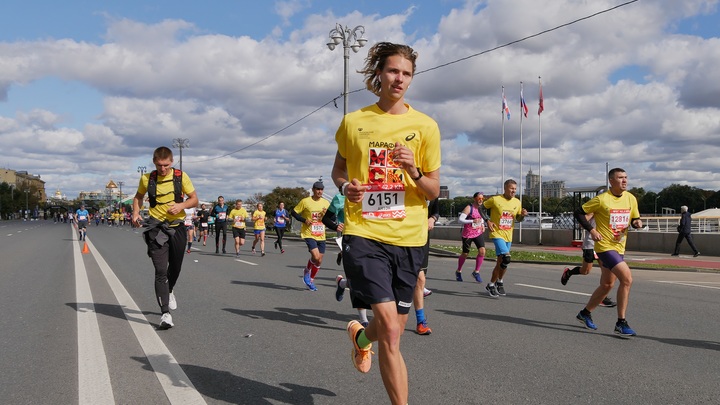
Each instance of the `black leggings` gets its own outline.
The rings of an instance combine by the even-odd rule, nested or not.
[[[173,289],[179,277],[185,253],[185,246],[187,242],[187,233],[184,225],[178,225],[173,235],[164,245],[160,246],[154,241],[146,241],[148,248],[148,254],[152,261],[155,271],[155,280],[154,285],[156,298],[161,309],[162,313],[169,312],[169,294]]]
[[[216,248],[219,247],[219,242],[220,234],[222,231],[223,250],[225,249],[227,237],[227,229],[226,222],[216,222],[215,225],[215,232]]]
[[[281,250],[283,249],[282,244],[282,239],[284,235],[285,231],[285,229],[284,227],[280,228],[279,227],[275,227],[276,234],[277,236],[277,240],[276,242],[279,246]]]

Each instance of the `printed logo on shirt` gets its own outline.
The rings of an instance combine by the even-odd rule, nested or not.
[[[415,133],[411,133],[411,134],[406,136],[405,139],[405,141],[409,141],[408,142],[415,138],[416,134]]]

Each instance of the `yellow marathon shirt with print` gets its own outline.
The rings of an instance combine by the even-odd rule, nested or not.
[[[627,238],[627,234],[631,219],[640,217],[637,201],[634,195],[626,191],[618,198],[609,191],[593,198],[581,206],[586,213],[593,213],[596,225],[596,229],[602,236],[602,240],[595,242],[595,252],[617,251],[620,254],[624,254]]]
[[[149,207],[149,215],[157,220],[171,222],[184,219],[185,215],[184,210],[180,210],[176,215],[169,215],[166,210],[175,204],[174,202],[175,196],[174,192],[173,177],[174,170],[172,167],[166,176],[161,177],[159,171],[157,179],[157,195],[156,199],[157,203],[155,207]],[[184,171],[182,174],[182,190],[183,194],[187,195],[195,191],[194,187],[190,179]],[[141,176],[137,192],[142,195],[146,194],[149,181],[150,173],[146,173]]]
[[[328,201],[321,197],[317,202],[311,197],[303,198],[294,209],[295,212],[304,218],[311,220],[311,225],[303,223],[301,227],[301,236],[304,240],[309,238],[321,241],[326,240],[325,231],[325,226],[322,222],[323,217],[330,204]]]
[[[266,212],[257,210],[253,212],[253,218],[260,217],[259,219],[254,220],[254,229],[257,230],[262,230],[266,228],[265,226],[265,222]]]
[[[392,245],[410,247],[424,246],[428,238],[427,207],[425,195],[405,171],[393,162],[391,153],[398,141],[413,152],[416,167],[425,173],[439,170],[441,163],[440,132],[437,124],[432,118],[406,105],[408,111],[403,114],[388,114],[373,104],[345,116],[336,134],[338,152],[347,162],[348,180],[357,179],[363,184],[372,186],[371,192],[366,191],[363,201],[354,203],[346,199],[344,234],[354,235]]]
[[[248,216],[247,211],[243,208],[239,209],[232,209],[229,214],[229,218],[233,221],[233,228],[241,229],[245,229],[246,225],[245,220]]]
[[[513,234],[513,228],[516,217],[522,212],[521,202],[515,196],[509,200],[502,195],[497,195],[488,199],[483,202],[484,207],[490,210],[490,221],[497,225],[496,230],[491,232],[489,237],[492,239],[497,238],[501,238],[507,242],[512,242]]]

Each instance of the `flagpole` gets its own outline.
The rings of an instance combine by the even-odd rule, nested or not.
[[[523,170],[523,115],[525,115],[524,105],[523,86],[523,81],[520,82],[521,88],[521,94],[520,117],[520,168],[518,180],[520,184],[519,190],[520,188],[519,198],[522,206],[523,186],[523,182],[522,178]],[[522,243],[522,222],[519,222],[519,243]]]
[[[504,124],[505,120],[504,116],[505,112],[505,105],[504,86],[502,86],[502,98],[503,102],[501,110],[501,119],[502,123],[501,127],[502,143],[502,148],[501,171],[501,180],[500,184],[502,190],[503,188],[503,183],[505,179],[504,161],[505,153],[505,149]]]
[[[542,195],[542,160],[542,142],[541,119],[541,114],[544,109],[544,104],[542,90],[541,78],[542,77],[538,76],[539,84],[539,98],[538,121],[539,143],[538,154],[539,152],[539,168],[538,170],[539,188],[539,245],[542,245]]]

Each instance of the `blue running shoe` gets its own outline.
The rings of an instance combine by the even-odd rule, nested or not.
[[[312,281],[311,281],[309,286],[308,286],[311,291],[315,291],[319,290],[317,288]]]
[[[481,283],[482,283],[482,279],[479,272],[477,271],[473,271],[475,272],[472,272],[473,277],[475,278],[476,282]]]
[[[312,290],[314,286],[310,277],[310,273],[308,272],[304,272],[303,279],[303,281],[308,288],[308,289]]]
[[[577,318],[579,322],[583,323],[586,328],[589,329],[596,330],[597,328],[592,319],[591,315],[587,315],[587,316],[583,315],[581,310],[576,317]]]
[[[631,336],[636,336],[636,332],[632,329],[628,325],[627,321],[620,321],[616,323],[615,327],[614,332],[621,337],[626,338],[633,337]]]
[[[463,281],[462,277],[462,273],[456,271],[455,273],[456,277],[456,281],[461,282]]]

